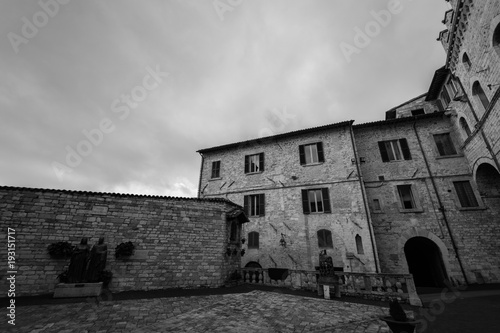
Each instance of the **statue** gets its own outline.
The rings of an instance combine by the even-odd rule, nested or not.
[[[68,283],[77,283],[84,282],[87,266],[90,246],[87,243],[87,238],[82,238],[80,244],[76,246],[71,258],[70,264],[68,270]]]
[[[96,245],[93,246],[90,255],[86,276],[86,282],[98,282],[101,272],[105,269],[107,257],[107,245],[103,243],[105,238],[101,237]]]

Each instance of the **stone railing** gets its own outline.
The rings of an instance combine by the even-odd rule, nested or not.
[[[242,278],[245,283],[265,285],[286,287],[290,287],[296,289],[303,289],[315,291],[317,290],[317,272],[315,271],[280,269],[276,269],[268,268],[270,269],[250,268],[242,268],[241,271]]]
[[[412,305],[422,306],[421,301],[417,294],[412,274],[393,274],[337,272],[335,274],[340,277],[340,286],[341,294],[382,300],[386,300],[392,297],[396,297],[408,302]]]
[[[341,294],[351,296],[359,296],[364,298],[382,300],[388,300],[389,298],[396,297],[409,303],[416,306],[422,306],[421,300],[417,295],[412,275],[408,274],[357,273],[345,272],[335,272],[335,275],[339,276]],[[298,270],[278,269],[242,268],[241,271],[243,282],[251,284],[265,285],[303,289],[320,292],[320,286],[318,284],[319,271],[314,271]]]

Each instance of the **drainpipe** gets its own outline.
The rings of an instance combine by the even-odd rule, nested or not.
[[[444,206],[442,202],[432,173],[425,153],[422,144],[420,137],[416,128],[416,120],[413,124],[413,128],[421,151],[423,156],[426,167],[434,190],[438,201],[439,209],[441,211],[447,230],[449,234],[453,249],[454,249],[456,256],[458,262],[467,286],[469,284],[462,262],[459,255],[458,249],[451,231],[448,220],[446,215]]]
[[[354,135],[352,125],[352,121],[349,127],[354,156],[356,163],[356,167],[362,193],[363,202],[365,210],[369,232],[372,249],[374,260],[375,265],[376,273],[380,273],[379,264],[378,254],[376,248],[376,246],[373,229],[371,216],[369,212],[369,208],[367,202],[367,197],[364,185],[364,183],[359,163],[359,161]],[[351,268],[352,271],[352,265]]]
[[[201,196],[201,186],[203,171],[204,161],[204,157],[202,153],[200,151],[199,153],[201,157],[201,161],[200,174],[199,180],[198,193],[197,197],[200,198]]]

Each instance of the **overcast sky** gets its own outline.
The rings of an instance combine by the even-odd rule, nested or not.
[[[201,158],[196,151],[203,148],[352,119],[359,123],[384,119],[385,111],[427,91],[435,70],[444,65],[445,53],[436,37],[445,28],[441,21],[449,5],[443,0],[400,0],[399,6],[392,7],[390,0],[193,0],[89,1],[49,0],[33,1],[16,0],[0,2],[0,111],[0,185],[179,196],[196,196]],[[390,17],[380,14],[377,22],[373,13],[389,13],[388,5],[393,12]],[[368,38],[359,37],[367,28]]]

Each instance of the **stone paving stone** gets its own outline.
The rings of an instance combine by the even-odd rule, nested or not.
[[[284,294],[260,291],[253,291],[248,293],[236,294],[112,301],[49,305],[18,307],[16,315],[16,327],[6,329],[17,332],[139,332],[241,332],[356,332],[369,333],[390,332],[385,324],[377,318],[382,315],[387,315],[387,309],[369,305],[349,303]]]

